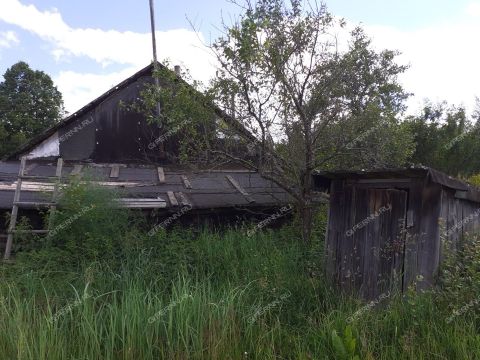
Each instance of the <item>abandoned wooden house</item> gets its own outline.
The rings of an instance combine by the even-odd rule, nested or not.
[[[327,190],[330,194],[329,218],[326,239],[326,253],[327,271],[339,286],[348,292],[356,292],[366,299],[373,299],[392,290],[403,291],[415,283],[418,289],[424,289],[432,286],[435,282],[445,251],[455,251],[467,234],[480,230],[480,192],[468,184],[426,166],[394,170],[343,172],[320,172],[315,175],[315,187],[319,190]]]
[[[165,131],[147,121],[145,115],[119,104],[136,101],[147,84],[153,83],[153,65],[149,65],[31,141],[0,164],[0,215],[4,220],[10,212],[17,218],[17,214],[32,217],[42,208],[55,207],[55,200],[59,190],[50,180],[63,179],[67,181],[70,176],[79,176],[87,172],[101,185],[122,189],[120,201],[127,207],[147,210],[156,209],[156,213],[165,216],[178,211],[183,205],[191,209],[185,217],[198,217],[207,214],[209,218],[224,217],[235,219],[248,214],[272,212],[288,203],[288,195],[274,183],[255,173],[232,163],[213,168],[199,166],[194,170],[179,163],[178,154],[182,130],[163,137],[161,142],[156,141]],[[216,131],[215,124],[219,117],[228,125],[239,127],[233,118],[216,108],[217,119],[212,119],[211,131]],[[15,233],[15,221],[10,221],[9,228],[2,219],[0,228],[3,243]],[[12,240],[4,253],[8,259]],[[37,229],[40,234],[49,230]]]

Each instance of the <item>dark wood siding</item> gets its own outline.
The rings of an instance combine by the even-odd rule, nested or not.
[[[434,182],[426,171],[424,176],[418,176],[410,178],[397,178],[348,177],[331,180],[329,221],[326,239],[327,272],[342,289],[348,292],[355,292],[367,299],[373,299],[393,288],[404,291],[413,284],[416,289],[425,289],[435,284],[445,251],[456,251],[469,234],[480,231],[480,204],[469,199],[462,198],[462,189],[457,197],[458,189],[447,186],[451,183],[456,186],[452,179],[447,185]],[[375,218],[350,236],[345,235],[347,231],[389,203],[393,206],[391,211]]]
[[[327,271],[340,286],[344,290],[350,293],[357,292],[364,298],[372,298],[391,289],[392,286],[402,288],[402,279],[401,275],[404,262],[404,249],[405,233],[402,228],[406,220],[408,193],[407,189],[379,189],[361,185],[347,184],[342,180],[332,181],[331,205],[329,215],[329,222],[326,241]]]

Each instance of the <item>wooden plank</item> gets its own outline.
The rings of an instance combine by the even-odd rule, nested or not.
[[[338,262],[336,261],[338,250],[337,244],[340,242],[340,237],[342,237],[342,233],[339,228],[341,223],[340,223],[339,219],[343,219],[343,211],[345,202],[343,198],[343,182],[340,180],[333,180],[331,184],[331,190],[329,212],[329,220],[327,224],[327,234],[325,244],[325,251],[326,273],[329,278],[338,283],[337,273],[338,274],[337,268]]]
[[[15,200],[13,204],[20,207],[50,207],[55,205],[57,203],[49,202],[29,202],[19,201],[15,202]]]
[[[110,176],[108,177],[113,178],[117,178],[119,177],[119,173],[120,167],[117,165],[112,165],[111,168]]]
[[[417,273],[419,259],[418,252],[419,240],[421,232],[421,228],[420,228],[422,216],[422,192],[424,188],[425,178],[419,178],[413,180],[412,184],[409,190],[408,203],[408,210],[413,211],[413,220],[414,218],[413,226],[407,229],[405,243],[403,278],[402,291],[404,291],[415,281]]]
[[[183,182],[185,188],[188,189],[192,189],[192,188],[191,184],[186,175],[181,175],[181,178]]]
[[[457,221],[456,217],[455,198],[449,194],[448,201],[449,206],[448,207],[448,214],[446,230],[445,230],[447,234],[448,244],[449,251],[455,251],[458,241],[458,235],[457,237],[458,232],[453,230]]]
[[[8,260],[10,258],[11,250],[13,242],[13,231],[16,225],[18,213],[18,206],[14,204],[20,200],[20,196],[22,184],[22,176],[24,176],[24,172],[26,164],[26,157],[22,157],[21,160],[20,167],[18,175],[17,185],[14,196],[14,203],[12,209],[7,239],[4,256],[4,260]]]
[[[375,295],[378,272],[378,257],[375,256],[380,250],[377,245],[378,231],[378,221],[371,221],[362,229],[358,232],[366,234],[365,239],[364,258],[365,256],[364,264],[363,285],[362,283],[361,296],[365,299],[372,299]],[[365,202],[368,206],[364,210],[362,206],[363,213],[358,215],[355,222],[359,223],[367,218],[376,211],[377,204],[376,189],[372,189],[367,192],[367,197]]]
[[[150,208],[150,209],[159,208],[164,208],[167,206],[166,201],[161,198],[151,199],[153,198],[121,198],[116,200],[119,203],[120,207],[129,208],[141,208],[145,209]]]
[[[214,169],[210,169],[208,170],[201,170],[198,172],[207,173],[256,173],[258,172],[253,170],[239,169],[234,169],[222,170]]]
[[[158,179],[159,183],[165,183],[165,175],[163,167],[157,167],[157,169]]]
[[[57,177],[53,176],[31,176],[25,175],[20,178],[23,180],[37,180],[48,181],[52,182],[57,181]]]
[[[360,179],[356,180],[357,183],[362,184],[383,184],[387,183],[391,184],[402,183],[410,183],[412,179],[404,178],[401,178],[397,179]]]
[[[59,191],[59,187],[62,175],[63,165],[63,159],[58,157],[56,171],[55,177],[56,176],[58,180],[54,185],[52,197],[52,201],[53,205],[50,208],[49,220],[48,225],[48,229],[50,229],[54,226],[55,213],[57,209],[56,202],[58,201]]]
[[[231,185],[235,187],[241,194],[245,196],[249,196],[248,192],[244,190],[236,180],[230,175],[226,175],[227,180],[231,183]]]
[[[46,234],[50,232],[49,230],[45,230],[42,229],[38,230],[14,230],[11,232],[16,233],[23,233],[40,234]]]
[[[170,202],[172,206],[177,206],[179,205],[177,200],[173,192],[172,191],[168,191],[167,194]]]
[[[395,290],[402,291],[403,281],[403,272],[405,257],[405,251],[408,228],[413,227],[413,210],[408,210],[408,196],[406,191],[396,190],[391,190],[393,193],[391,216],[390,230],[391,236],[391,245],[393,253],[393,260],[390,277]]]
[[[75,164],[73,169],[70,174],[70,175],[75,176],[80,174],[83,168],[83,165],[79,164]]]
[[[442,189],[441,185],[434,183],[427,183],[422,192],[422,217],[420,227],[420,232],[417,240],[418,248],[418,266],[416,275],[417,289],[423,290],[433,285],[439,264],[440,254],[440,239],[439,226],[438,222],[441,214],[441,193]]]
[[[353,273],[353,280],[352,284],[354,292],[362,292],[365,287],[363,284],[365,279],[366,271],[365,273],[364,265],[366,254],[371,249],[366,249],[367,232],[368,228],[364,228],[353,231],[353,226],[360,221],[364,220],[367,215],[368,197],[366,189],[362,189],[355,186],[350,194],[350,199],[345,202],[351,207],[351,219],[349,229],[355,233],[351,236],[344,239],[346,245],[351,241],[351,247],[343,247],[348,260],[348,252],[351,252],[352,255],[349,262],[343,264],[344,266],[348,266],[348,271]]]
[[[346,231],[352,231],[355,224],[358,213],[358,209],[355,205],[356,201],[355,200],[358,195],[355,188],[351,186],[345,187],[345,218],[347,226],[343,228],[340,238],[340,242],[338,245],[338,252],[336,261],[338,261],[338,275],[340,283],[342,289],[349,293],[353,292],[355,283],[353,277],[352,257],[354,244],[354,236],[359,236],[360,232],[353,232],[353,235],[348,235]]]

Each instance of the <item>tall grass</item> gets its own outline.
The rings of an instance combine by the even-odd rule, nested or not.
[[[0,267],[0,359],[280,359],[480,359],[479,312],[474,305],[448,323],[453,310],[479,295],[469,292],[479,284],[476,265],[461,268],[449,267],[444,282],[444,289],[418,294],[412,290],[402,295],[395,295],[371,308],[360,301],[339,294],[330,285],[322,270],[322,239],[320,234],[310,246],[300,245],[295,227],[287,226],[280,230],[260,232],[250,238],[244,228],[219,232],[176,229],[169,232],[160,231],[155,237],[147,237],[148,227],[142,219],[125,211],[101,208],[102,200],[96,208],[71,223],[69,229],[17,256],[17,263]],[[64,210],[56,218],[60,224],[94,200],[86,196],[99,189],[83,189],[80,185],[65,198]],[[108,195],[99,193],[94,199],[107,199]],[[467,257],[473,264],[478,264],[478,257]]]

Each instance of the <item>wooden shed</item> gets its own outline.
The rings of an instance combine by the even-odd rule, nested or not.
[[[405,291],[409,285],[416,283],[417,289],[426,289],[435,283],[444,252],[450,249],[454,252],[468,234],[480,229],[480,192],[468,184],[443,173],[427,167],[415,167],[406,169],[350,172],[320,172],[314,176],[316,189],[329,191],[330,197],[329,218],[326,237],[326,250],[327,272],[342,289],[348,292],[355,292],[367,299],[374,299],[391,290]]]

